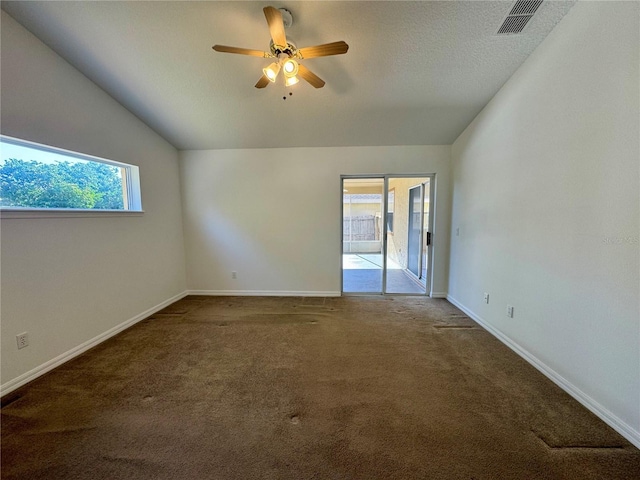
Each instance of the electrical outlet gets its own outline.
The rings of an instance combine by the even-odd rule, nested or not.
[[[513,318],[514,316],[514,307],[510,305],[507,305],[507,315],[509,318]]]
[[[237,279],[237,273],[236,271],[232,271],[231,273],[232,279]]]
[[[485,292],[484,295],[484,300],[485,304],[489,304],[489,294]]]
[[[25,332],[15,336],[17,337],[16,338],[17,344],[18,349],[26,348],[29,344],[28,334],[29,333]]]

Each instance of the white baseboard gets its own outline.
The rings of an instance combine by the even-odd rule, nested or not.
[[[169,305],[183,298],[188,295],[187,290],[143,312],[128,320],[85,342],[58,356],[31,370],[1,385],[0,386],[0,394],[5,395],[72,359],[110,338],[122,331],[139,322]]]
[[[217,296],[270,296],[293,297],[337,297],[341,296],[341,292],[337,291],[273,291],[251,290],[189,290],[188,295]],[[447,298],[447,292],[435,292],[431,294],[431,298]]]
[[[191,290],[187,293],[190,295],[215,296],[268,296],[291,297],[338,297],[342,294],[337,291],[273,291],[251,290]]]
[[[461,310],[490,333],[533,366],[566,392],[624,437],[636,447],[640,449],[640,432],[622,420],[587,394],[578,388],[516,342],[499,330],[487,322],[474,312],[470,310],[449,294],[446,299]]]

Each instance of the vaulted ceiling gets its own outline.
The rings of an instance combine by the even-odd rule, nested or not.
[[[335,1],[283,2],[211,1],[1,2],[4,10],[178,149],[262,148],[266,147],[451,144],[572,6],[574,1],[544,1],[521,35],[496,35],[501,23],[514,4],[510,1]],[[323,89],[315,89],[305,81],[287,89],[279,82],[261,90],[254,88],[268,59],[214,52],[211,47],[220,44],[263,50],[269,50],[269,32],[262,9],[266,4],[289,9],[295,19],[286,33],[300,48],[344,39],[351,47],[346,55],[309,59],[302,62],[327,82]]]

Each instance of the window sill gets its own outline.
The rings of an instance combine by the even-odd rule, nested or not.
[[[97,210],[75,209],[44,209],[22,208],[13,208],[9,209],[0,209],[0,219],[7,219],[43,218],[75,218],[94,217],[143,216],[144,210]]]

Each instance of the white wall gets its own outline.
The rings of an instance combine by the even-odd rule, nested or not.
[[[136,165],[140,170],[144,215],[132,217],[1,219],[2,383],[5,392],[47,367],[62,355],[184,292],[186,288],[177,151],[94,84],[49,49],[2,11],[1,38],[1,127],[4,134]],[[30,346],[17,351],[15,335],[25,331],[29,332]]]
[[[640,389],[639,132],[639,4],[635,2],[578,2],[561,22],[452,146],[453,176],[452,232],[449,297],[526,356],[640,447]],[[515,306],[515,318],[506,318],[506,304]],[[490,292],[490,305],[483,304],[483,292]]]
[[[437,186],[434,251],[435,259],[433,292],[446,294],[450,217],[450,146],[406,146],[401,147],[350,147],[191,151],[181,152],[181,171],[188,278],[188,285],[191,290],[261,294],[338,294],[340,290],[340,272],[342,195],[340,175],[395,173],[404,174],[422,174],[435,173]],[[237,271],[237,279],[231,279],[231,271]]]

